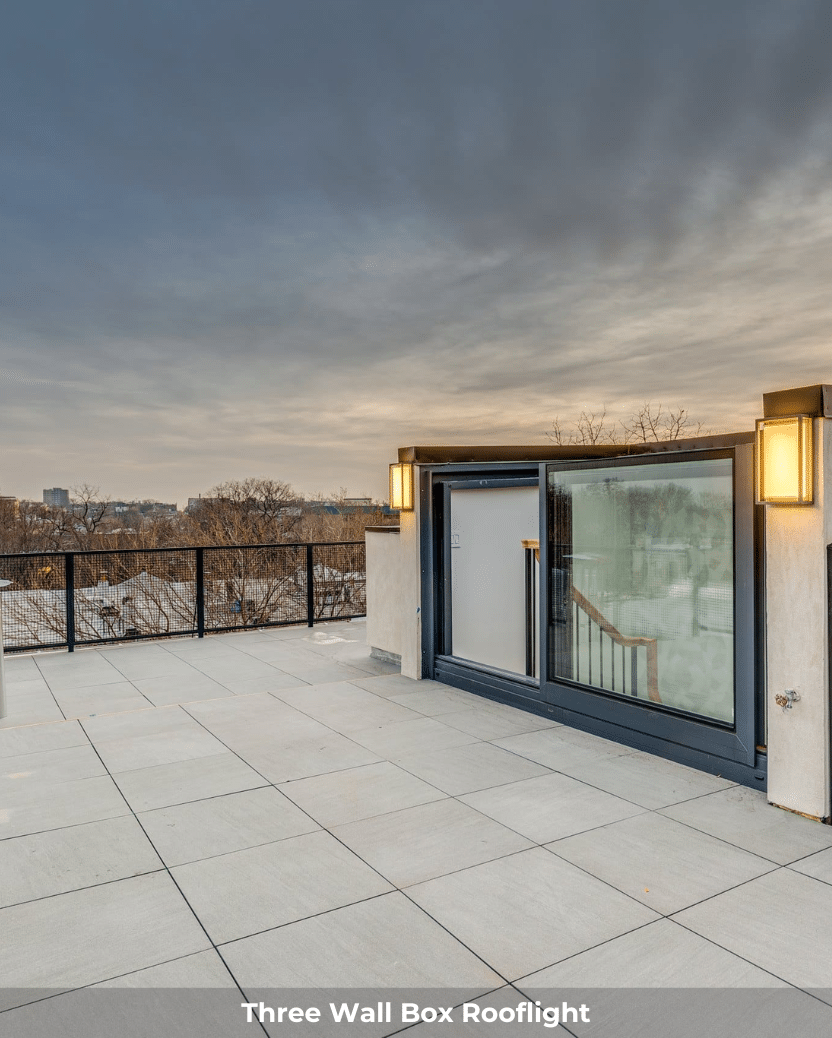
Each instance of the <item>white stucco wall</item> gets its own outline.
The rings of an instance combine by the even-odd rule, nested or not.
[[[832,486],[832,419],[814,419],[815,443],[815,492],[812,506],[766,506],[766,591],[768,755],[768,798],[771,803],[819,818],[830,817],[830,718],[829,714],[826,547],[832,540],[832,494],[825,491]],[[774,696],[792,687],[801,698],[789,711],[775,705]]]
[[[419,549],[419,506],[417,493],[414,511],[400,513],[400,533],[366,531],[366,558],[367,642],[371,647],[401,657],[401,675],[421,680],[421,567]],[[414,474],[414,484],[418,489],[418,468]]]
[[[0,719],[6,717],[7,713],[7,707],[5,691],[4,652],[4,641],[2,619],[2,603],[0,600]],[[0,585],[4,585],[8,583],[7,581],[0,581]]]

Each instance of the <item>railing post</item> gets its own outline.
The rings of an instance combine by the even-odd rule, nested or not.
[[[314,576],[313,553],[313,545],[307,542],[306,549],[306,576],[307,598],[307,623],[309,628],[313,627],[314,621]]]
[[[68,652],[74,652],[75,644],[75,623],[74,600],[75,585],[74,578],[74,553],[66,552],[65,558],[66,632]]]
[[[197,634],[199,638],[204,637],[205,629],[205,605],[204,582],[204,547],[198,547],[195,549],[196,555],[196,610]]]
[[[637,653],[636,646],[631,646],[631,697],[638,697],[638,684],[637,661]]]

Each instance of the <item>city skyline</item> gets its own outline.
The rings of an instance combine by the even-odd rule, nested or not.
[[[832,7],[818,0],[673,3],[426,0],[412,6],[371,0],[293,4],[205,2],[64,5],[45,0],[10,11],[0,45],[2,107],[0,357],[0,492],[38,501],[44,487],[91,483],[113,498],[149,497],[181,503],[225,480],[259,476],[285,481],[299,493],[386,497],[387,466],[400,446],[422,443],[545,443],[552,420],[606,407],[611,419],[624,419],[646,401],[682,408],[712,431],[752,428],[765,391],[832,381],[829,347],[832,210],[832,65],[828,60]]]

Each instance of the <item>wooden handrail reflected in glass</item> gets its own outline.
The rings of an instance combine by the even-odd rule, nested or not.
[[[625,648],[630,647],[631,651],[641,646],[645,647],[647,668],[647,690],[650,701],[657,703],[662,703],[658,687],[658,664],[657,639],[640,636],[624,636],[577,588],[571,586],[571,598],[575,605],[610,638],[612,642]],[[533,549],[536,560],[539,564],[539,540],[523,539],[521,543],[524,550],[530,553]],[[631,655],[632,678],[636,680],[636,656]],[[637,695],[637,681],[632,679],[631,688],[631,695]],[[530,618],[528,602],[529,593],[527,580],[527,622]],[[527,623],[527,631],[534,628],[534,617],[532,613],[532,624]],[[529,655],[527,646],[527,673],[531,673],[528,668]],[[603,666],[603,655],[601,651],[601,660]]]

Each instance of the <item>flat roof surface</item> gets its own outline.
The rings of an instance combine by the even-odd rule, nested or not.
[[[0,1029],[16,1036],[135,1033],[114,1027],[106,1006],[129,1005],[140,1018],[187,994],[194,1030],[175,1033],[223,1038],[266,1033],[243,1021],[240,1003],[280,997],[280,991],[325,1007],[330,990],[374,1001],[421,989],[440,1006],[484,997],[502,1006],[563,991],[604,988],[585,1001],[621,1008],[622,991],[637,997],[627,1012],[634,1029],[591,1033],[682,1035],[657,1008],[654,1031],[646,1025],[647,989],[708,991],[692,1024],[732,1008],[714,1000],[715,988],[736,989],[758,1034],[830,1034],[832,984],[832,828],[768,806],[763,793],[427,680],[414,681],[369,656],[364,623],[356,621],[8,657],[6,667],[10,716],[0,722],[0,978]],[[395,1022],[363,1033],[388,1034],[404,1026]],[[105,1002],[113,987],[131,1002]],[[87,1021],[77,1032],[69,1026],[75,1012]]]

